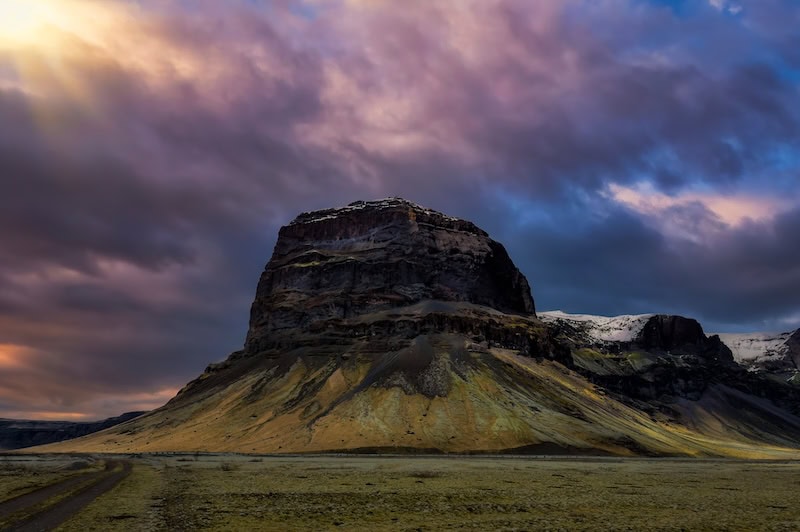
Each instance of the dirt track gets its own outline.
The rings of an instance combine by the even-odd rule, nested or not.
[[[52,530],[74,515],[98,497],[110,490],[130,473],[132,465],[128,462],[108,461],[104,471],[82,474],[47,486],[4,502],[0,503],[0,522],[6,521],[4,530],[26,532]]]

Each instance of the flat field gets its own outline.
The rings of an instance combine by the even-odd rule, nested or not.
[[[800,462],[606,458],[434,456],[281,456],[160,454],[125,456],[0,456],[0,502],[72,473],[71,464],[84,461],[91,466],[112,460],[132,465],[131,473],[69,518],[57,529],[66,531],[169,530],[594,530],[800,530],[800,507],[794,499],[800,487]],[[46,503],[36,511],[48,512]]]

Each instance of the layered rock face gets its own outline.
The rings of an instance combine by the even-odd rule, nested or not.
[[[475,225],[396,198],[302,214],[281,230],[274,252],[258,284],[244,347],[220,363],[211,365],[165,406],[130,422],[49,450],[138,452],[156,451],[317,452],[321,451],[456,452],[559,452],[626,455],[640,454],[799,458],[800,419],[791,412],[800,402],[787,387],[778,389],[732,362],[730,350],[716,337],[707,337],[697,321],[675,316],[652,315],[603,318],[536,312],[528,283],[501,246]]]
[[[281,230],[273,255],[260,279],[251,313],[246,352],[256,353],[274,345],[282,332],[294,333],[299,329],[308,329],[328,320],[343,320],[430,300],[449,302],[471,303],[510,313],[534,315],[534,304],[527,280],[515,266],[502,246],[470,222],[450,217],[397,198],[374,202],[356,202],[343,209],[332,209],[302,214]]]

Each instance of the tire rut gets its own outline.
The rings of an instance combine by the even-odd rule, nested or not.
[[[103,471],[89,472],[80,473],[70,477],[53,483],[7,500],[0,502],[0,522],[17,512],[40,504],[51,498],[63,493],[86,482],[91,479],[98,478],[106,474],[110,471],[108,463]]]
[[[129,462],[112,462],[107,462],[105,471],[81,475],[45,487],[0,504],[0,519],[5,519],[20,511],[31,508],[68,493],[79,485],[90,482],[53,505],[46,507],[29,517],[6,526],[2,531],[35,532],[53,530],[97,498],[110,490],[130,474],[131,466]],[[123,466],[120,470],[114,471],[119,465]]]

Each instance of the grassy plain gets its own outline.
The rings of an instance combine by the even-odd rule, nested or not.
[[[79,457],[64,455],[31,456],[0,455],[0,502],[13,498],[76,475],[101,469],[102,462],[89,457]]]
[[[133,456],[133,473],[58,529],[68,531],[104,530],[453,530],[800,530],[800,509],[793,496],[800,488],[800,463],[763,461],[533,457],[324,456],[162,455]],[[13,459],[5,458],[0,469],[15,468]],[[0,478],[9,478],[0,470]]]

